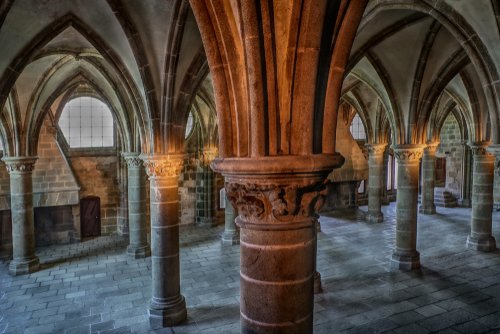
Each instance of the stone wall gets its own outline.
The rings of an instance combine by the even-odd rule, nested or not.
[[[440,143],[435,157],[446,157],[446,177],[445,188],[455,196],[458,200],[461,196],[463,184],[463,174],[462,169],[464,149],[462,142],[460,130],[458,122],[451,113],[446,119],[441,130],[440,137]]]
[[[179,180],[180,215],[179,223],[182,225],[194,224],[196,220],[196,176],[197,160],[194,152],[187,155],[185,160],[184,167]]]

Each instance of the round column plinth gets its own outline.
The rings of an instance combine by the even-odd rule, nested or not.
[[[39,258],[35,256],[31,257],[33,258],[27,259],[16,259],[12,260],[9,264],[9,274],[13,276],[23,275],[32,273],[38,271],[40,265],[39,260]]]
[[[164,301],[153,298],[150,305],[149,312],[149,320],[151,329],[158,329],[166,327],[170,327],[178,324],[184,322],[187,318],[187,312],[186,305],[184,297],[181,295],[172,301]]]
[[[475,237],[470,235],[467,237],[467,241],[466,244],[467,248],[478,251],[487,252],[491,252],[496,250],[496,241],[494,237],[490,235],[489,236],[479,237]]]
[[[418,251],[405,252],[397,251],[392,254],[391,259],[391,269],[396,269],[398,270],[409,271],[421,268],[420,267],[420,255]]]

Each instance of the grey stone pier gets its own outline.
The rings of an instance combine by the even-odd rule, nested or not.
[[[497,151],[499,147],[493,147],[487,151],[487,143],[477,142],[470,145],[473,156],[472,204],[471,221],[471,232],[467,239],[467,247],[475,250],[487,252],[496,250],[496,242],[492,234],[493,189],[495,156],[489,152]]]
[[[11,211],[12,223],[12,235],[13,259],[9,265],[9,273],[14,276],[32,273],[39,269],[39,260],[35,253],[34,218],[33,203],[32,174],[37,157],[7,157],[2,159],[5,163],[10,176]]]
[[[436,153],[439,143],[428,143],[424,150],[422,160],[422,189],[421,204],[419,208],[419,212],[423,214],[436,214],[436,207],[434,203],[435,174],[435,167]]]
[[[240,239],[239,230],[235,223],[236,215],[235,210],[226,195],[225,200],[225,226],[224,231],[221,236],[222,244],[227,245],[236,245],[240,243]]]
[[[178,181],[184,159],[183,155],[151,155],[142,156],[150,182],[150,201],[152,268],[152,298],[149,311],[150,327],[154,329],[176,325],[186,320],[187,314],[185,299],[180,292],[179,235],[179,208]]]
[[[143,162],[138,153],[122,153],[127,164],[128,190],[128,212],[129,234],[129,244],[127,248],[127,253],[131,256],[137,259],[147,257],[151,255],[150,247],[147,241],[146,218],[146,186],[145,171],[143,166]]]
[[[396,205],[396,243],[394,251],[391,258],[391,268],[403,270],[411,270],[420,268],[420,253],[416,250],[417,230],[417,216],[418,196],[419,174],[419,162],[423,153],[423,145],[399,145],[394,147],[394,155],[398,162],[397,202]]]
[[[381,210],[384,181],[384,154],[387,144],[370,144],[366,146],[369,153],[369,166],[368,189],[368,212],[366,218],[367,222],[372,223],[379,223],[383,221],[383,214]]]

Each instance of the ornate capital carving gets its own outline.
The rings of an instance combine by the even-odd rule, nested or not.
[[[301,222],[308,218],[315,217],[315,212],[320,209],[324,202],[324,198],[326,195],[326,188],[324,183],[313,183],[309,184],[293,183],[286,184],[272,183],[255,183],[250,180],[246,182],[239,181],[234,181],[226,182],[227,198],[235,208],[237,208],[239,214],[245,222],[257,224],[264,224]]]
[[[489,147],[490,142],[471,142],[470,141],[469,146],[473,155],[476,156],[483,156],[490,155],[491,148],[490,150]]]
[[[143,160],[140,158],[139,153],[129,152],[123,152],[122,155],[127,164],[128,168],[133,167],[137,168],[142,166],[143,164]]]
[[[6,165],[7,171],[10,173],[30,173],[33,171],[35,163],[38,158],[39,157],[5,157],[2,159]]]
[[[393,147],[395,157],[399,163],[411,163],[418,162],[422,158],[424,145],[401,145]]]
[[[212,167],[216,172],[221,172],[226,179],[226,188],[227,198],[238,211],[242,223],[249,224],[274,226],[271,228],[279,228],[289,223],[310,223],[316,212],[322,206],[326,192],[325,179],[332,170],[341,166],[344,160],[338,153],[330,155],[284,156],[249,158],[218,158],[212,163]]]
[[[200,160],[201,164],[205,166],[209,166],[215,159],[218,155],[218,150],[216,149],[212,149],[208,150],[204,150],[201,152],[201,156]]]
[[[369,154],[372,155],[380,155],[384,154],[385,151],[387,146],[386,144],[368,144],[364,146],[367,148]]]
[[[184,162],[184,155],[149,155],[147,156],[141,156],[145,166],[147,175],[151,178],[156,177],[178,177],[181,173]]]

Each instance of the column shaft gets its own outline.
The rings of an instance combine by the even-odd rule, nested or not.
[[[236,225],[235,221],[236,217],[236,213],[231,203],[226,196],[225,199],[226,203],[225,204],[225,225],[224,231],[221,237],[222,244],[233,245],[239,244],[240,238],[238,227]]]
[[[398,160],[398,177],[397,192],[396,215],[396,245],[391,260],[391,267],[396,269],[407,270],[419,269],[420,265],[420,258],[419,253],[416,249],[417,233],[417,217],[419,172],[419,161],[422,155],[422,145],[401,145],[394,149],[395,155]]]
[[[124,154],[124,157],[127,162],[128,170],[128,210],[129,232],[129,245],[127,248],[127,253],[135,258],[142,258],[150,256],[151,252],[149,244],[147,242],[146,219],[146,195],[145,172],[142,165],[142,161],[138,156],[138,154]]]
[[[180,291],[179,238],[179,207],[178,180],[183,161],[183,157],[169,156],[149,156],[144,158],[150,181],[150,205],[151,227],[152,275],[152,298],[149,311],[151,329],[155,329],[175,325],[185,320],[187,315],[185,300]]]
[[[473,249],[481,251],[494,251],[496,248],[496,242],[492,234],[493,189],[494,173],[494,165],[495,157],[486,151],[486,145],[473,145],[471,147],[473,154],[473,169],[472,192],[471,232],[467,240],[467,247]]]
[[[240,228],[240,281],[241,293],[240,308],[242,333],[312,333],[314,284],[315,273],[317,217],[315,213],[321,206],[326,193],[323,181],[329,172],[340,164],[342,159],[338,155],[318,156],[313,159],[309,157],[288,156],[260,158],[258,164],[251,158],[227,158],[214,161],[213,166],[216,171],[221,171],[226,179],[227,197],[238,211],[236,223]]]
[[[9,265],[9,273],[12,275],[18,275],[27,274],[38,270],[39,266],[39,259],[35,255],[35,240],[32,183],[32,172],[36,159],[33,157],[14,157],[2,159],[6,164],[10,176],[11,209],[12,225],[13,259]]]
[[[367,145],[369,156],[369,167],[368,190],[368,208],[367,221],[370,223],[378,223],[383,221],[383,214],[381,210],[382,202],[382,195],[384,183],[384,153],[386,145],[373,145]]]
[[[435,173],[435,164],[437,144],[429,144],[424,150],[422,160],[422,188],[421,205],[418,212],[425,214],[436,214],[436,208],[434,202]]]

